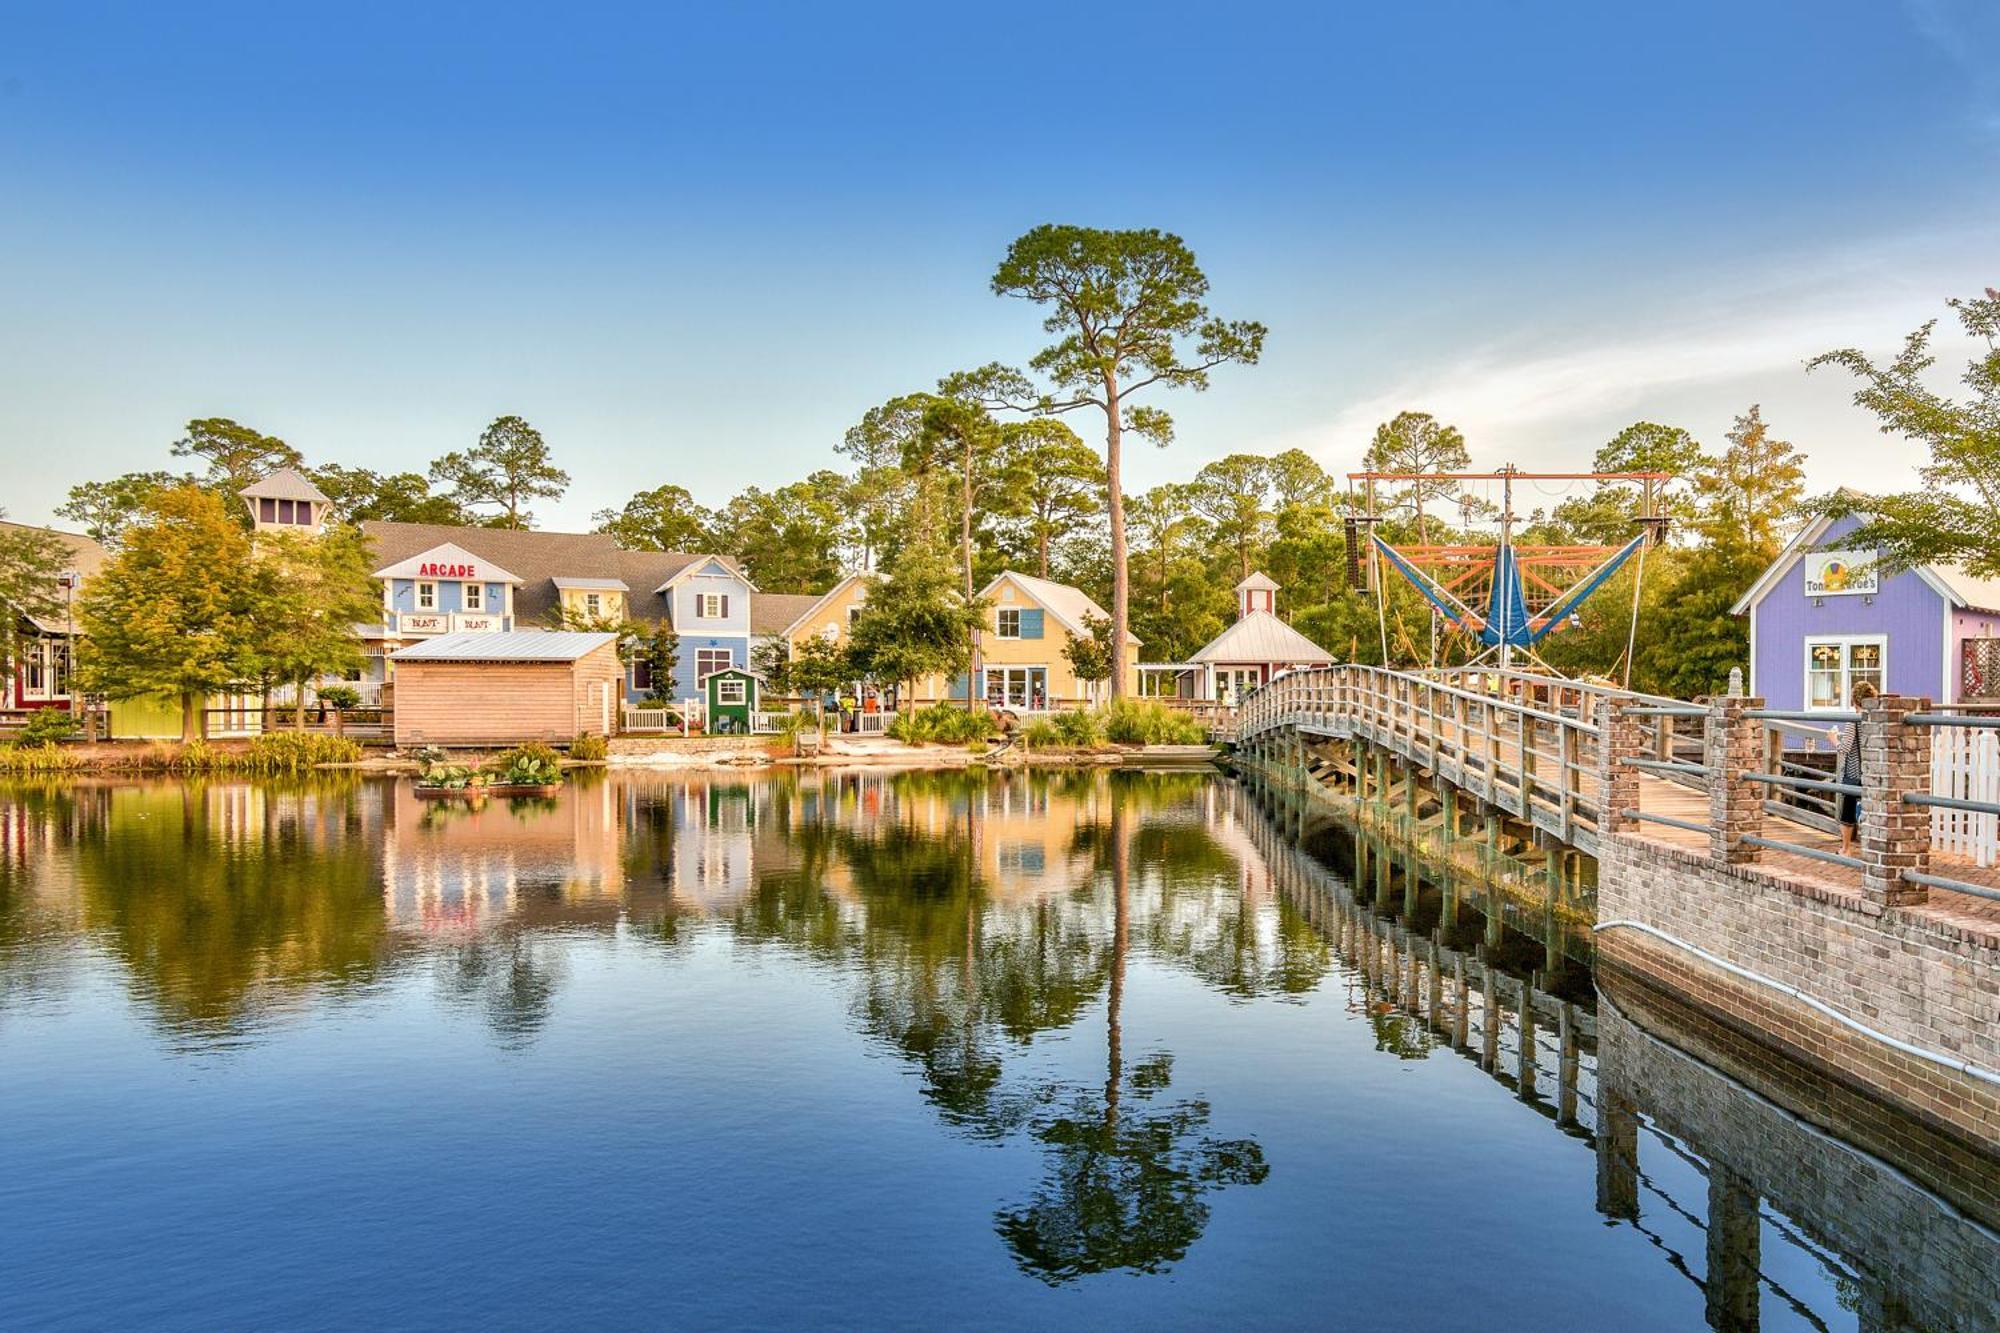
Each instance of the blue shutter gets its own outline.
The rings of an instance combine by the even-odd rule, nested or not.
[[[969,674],[962,672],[953,677],[948,688],[948,698],[961,701],[967,699],[970,681]]]
[[[1019,620],[1020,638],[1026,640],[1038,640],[1044,638],[1044,612],[1040,609],[1024,609],[1020,611]]]

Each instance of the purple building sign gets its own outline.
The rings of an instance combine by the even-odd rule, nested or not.
[[[1931,565],[1892,574],[1875,568],[1876,551],[1844,547],[1840,539],[1857,525],[1857,519],[1820,519],[1808,526],[1758,579],[1732,610],[1750,616],[1750,690],[1776,709],[1845,709],[1854,685],[1866,679],[1887,693],[1927,697],[1940,704],[2000,699],[2000,580],[1974,578],[1953,566]]]

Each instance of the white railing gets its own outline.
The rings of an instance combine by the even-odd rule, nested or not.
[[[1956,800],[1990,804],[2000,803],[2000,734],[1987,727],[1934,727],[1932,737],[1930,794]],[[2000,860],[2000,815],[1990,811],[1932,807],[1932,848],[1967,858],[1980,867],[1990,867]]]
[[[688,727],[684,710],[671,706],[627,706],[622,709],[621,730],[630,733],[673,733],[686,734]]]
[[[754,734],[777,734],[784,730],[792,713],[788,710],[754,711],[751,715],[751,729]]]

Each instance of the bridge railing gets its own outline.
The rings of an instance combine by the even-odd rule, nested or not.
[[[1349,665],[1291,673],[1248,695],[1240,708],[1238,740],[1251,742],[1281,728],[1303,727],[1364,737],[1566,839],[1597,832],[1603,803],[1599,729],[1588,692],[1547,695],[1516,688],[1472,688],[1447,677]]]

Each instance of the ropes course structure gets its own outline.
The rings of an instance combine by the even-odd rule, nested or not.
[[[1630,682],[1646,550],[1663,538],[1667,522],[1659,503],[1672,474],[1660,472],[1533,473],[1509,465],[1492,472],[1351,472],[1348,535],[1350,581],[1376,595],[1384,664],[1390,661],[1385,573],[1393,572],[1420,593],[1433,610],[1432,665],[1437,665],[1436,627],[1463,634],[1480,646],[1467,664],[1512,667],[1518,653],[1549,673],[1561,675],[1534,651],[1547,637],[1574,623],[1577,611],[1629,561],[1637,560],[1630,626],[1622,662],[1624,682]],[[1523,544],[1516,541],[1515,490],[1521,482],[1634,486],[1638,492],[1633,536],[1622,544]],[[1426,491],[1443,497],[1456,487],[1468,519],[1479,503],[1464,487],[1477,483],[1499,492],[1497,541],[1465,541],[1443,544],[1392,544],[1379,532],[1385,488],[1410,488],[1420,501]],[[1415,656],[1406,632],[1399,636]],[[1364,538],[1367,560],[1360,558]]]

